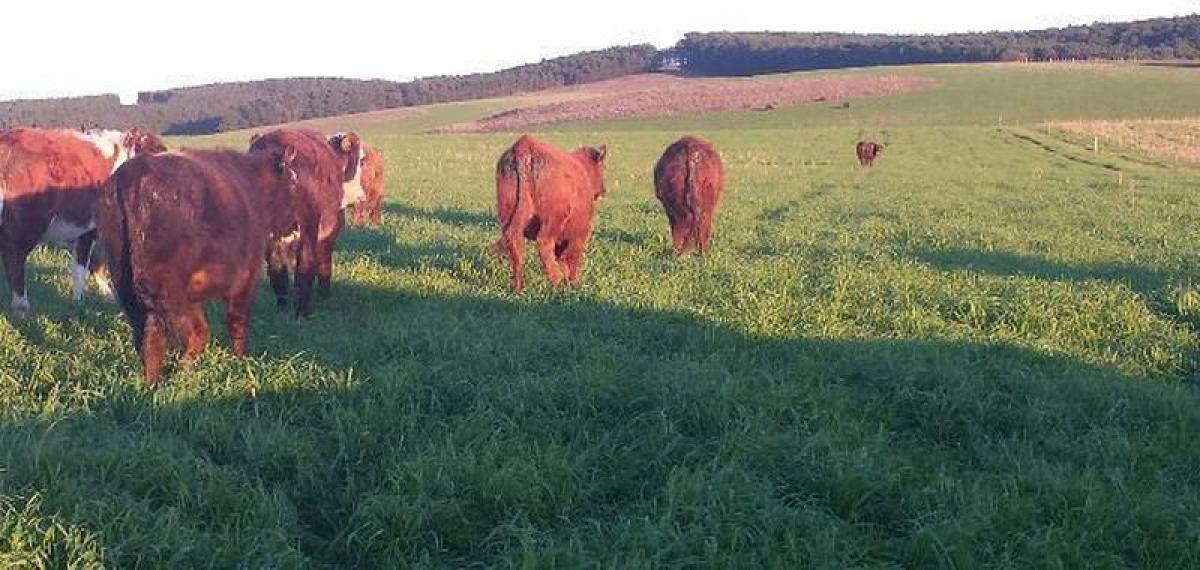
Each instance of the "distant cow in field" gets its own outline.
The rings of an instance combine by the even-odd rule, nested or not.
[[[494,248],[506,252],[512,265],[514,290],[518,293],[524,292],[523,238],[535,241],[538,253],[549,280],[556,287],[565,279],[573,284],[578,282],[586,248],[590,239],[595,204],[606,192],[603,178],[606,147],[580,147],[569,154],[527,135],[522,137],[502,155],[497,164],[496,176],[498,219],[502,234]]]
[[[886,146],[873,141],[865,140],[857,142],[856,149],[856,154],[861,166],[871,167]]]
[[[709,249],[712,224],[716,208],[724,190],[724,174],[720,156],[711,144],[691,136],[687,136],[668,146],[654,169],[655,194],[662,204],[670,223],[673,247],[676,252],[682,254],[694,248],[703,253]]]
[[[347,182],[344,188],[342,203],[343,208],[353,207],[352,223],[363,226],[369,218],[377,227],[381,222],[381,205],[384,194],[384,167],[382,151],[370,146],[364,142],[360,142],[359,165],[359,175],[357,179]],[[330,146],[340,151],[347,140],[345,133],[338,133],[329,139]]]
[[[334,251],[338,237],[344,224],[343,199],[347,186],[359,178],[359,163],[361,159],[361,141],[356,133],[345,133],[335,146],[322,134],[311,129],[279,129],[253,137],[250,151],[276,154],[290,147],[297,153],[294,165],[298,178],[294,211],[294,231],[274,236],[267,254],[268,271],[279,309],[288,307],[289,266],[295,266],[296,298],[295,311],[297,315],[310,315],[313,280],[317,280],[317,295],[323,299],[330,294]]]
[[[354,206],[353,220],[356,225],[364,225],[368,219],[376,226],[381,224],[381,212],[384,195],[385,175],[383,151],[366,145],[366,151],[361,165],[362,173],[362,185],[365,195],[364,199]]]
[[[29,254],[39,242],[48,241],[66,245],[72,252],[72,289],[75,300],[82,300],[91,263],[95,232],[94,212],[101,186],[113,171],[131,156],[164,151],[165,147],[156,135],[136,128],[127,132],[52,130],[18,128],[0,132],[0,250],[11,291],[13,314],[23,317],[32,311],[25,287],[26,260]],[[107,289],[106,279],[97,274],[101,289]]]
[[[97,209],[98,231],[119,300],[132,329],[134,344],[142,362],[144,380],[153,387],[162,379],[164,357],[171,336],[184,346],[183,361],[188,365],[202,353],[211,335],[203,313],[203,303],[217,299],[225,305],[226,323],[235,354],[246,354],[252,305],[258,289],[264,252],[272,236],[290,232],[294,225],[293,198],[297,176],[293,166],[297,153],[288,147],[282,151],[244,154],[231,151],[188,151],[141,156],[123,165],[107,183]]]

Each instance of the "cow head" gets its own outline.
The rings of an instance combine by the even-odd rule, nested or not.
[[[282,149],[274,151],[272,156],[276,173],[289,189],[293,187],[297,184],[298,178],[295,168],[295,164],[297,153],[295,147],[289,146]]]
[[[139,127],[134,127],[124,133],[121,143],[129,157],[132,158],[142,154],[155,154],[166,152],[167,148],[162,139],[155,134]]]
[[[606,195],[606,186],[604,182],[605,161],[607,154],[607,148],[605,144],[598,147],[583,147],[581,150],[588,161],[588,163],[593,169],[593,174],[597,180],[596,191],[593,199],[598,200]]]
[[[357,133],[338,133],[328,139],[329,144],[342,161],[343,171],[343,196],[341,205],[343,208],[359,202],[365,198],[365,193],[362,186],[361,173],[366,155],[365,145]]]
[[[129,158],[128,152],[122,143],[124,134],[120,131],[103,129],[92,129],[73,133],[75,137],[94,146],[110,165],[111,171],[115,171],[119,166]]]
[[[337,133],[329,139],[329,144],[342,159],[344,168],[343,182],[350,182],[358,177],[362,161],[365,156],[362,141],[357,132]]]

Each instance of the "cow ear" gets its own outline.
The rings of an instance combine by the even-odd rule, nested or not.
[[[348,153],[352,151],[353,147],[353,142],[351,138],[352,135],[347,134],[340,137],[340,148],[343,153]]]
[[[297,155],[296,147],[288,145],[284,150],[283,155],[283,161],[289,165],[293,165]]]
[[[607,154],[607,145],[601,145],[596,149],[595,156],[595,161],[597,164],[601,164],[605,161]]]

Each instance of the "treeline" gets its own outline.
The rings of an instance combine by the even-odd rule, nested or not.
[[[390,108],[493,97],[598,81],[648,71],[654,64],[659,51],[651,45],[637,45],[585,52],[490,73],[424,78],[409,82],[371,81],[331,78],[300,78],[217,84],[139,93],[137,105],[122,106],[117,95],[40,100],[0,102],[0,128],[22,125],[75,128],[80,126],[114,128],[139,125],[167,134],[202,134]]]
[[[576,54],[490,73],[424,78],[409,82],[371,81],[331,78],[300,78],[217,84],[140,93],[136,105],[123,106],[116,95],[0,102],[0,128],[20,125],[123,128],[136,124],[168,134],[201,134],[398,107],[493,97],[597,81],[673,66],[694,75],[738,75],[862,66],[965,62],[1086,59],[1128,59],[1151,60],[1200,58],[1200,15],[1122,23],[1107,23],[1023,32],[998,32],[940,35],[902,35],[813,33],[690,33],[673,48],[660,53],[651,45],[626,46]]]
[[[745,75],[804,70],[883,65],[1007,61],[1038,61],[1084,59],[1124,59],[1155,60],[1194,59],[1200,56],[1200,15],[1122,23],[1107,23],[1023,32],[996,32],[941,35],[903,35],[816,33],[690,33],[665,57],[676,60],[688,73],[700,75]]]

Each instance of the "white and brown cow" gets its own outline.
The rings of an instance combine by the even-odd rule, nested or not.
[[[381,205],[384,195],[384,168],[382,151],[371,146],[359,138],[359,150],[357,160],[357,169],[352,179],[343,185],[342,209],[353,208],[352,222],[356,225],[364,225],[369,221],[378,227],[381,216]],[[353,145],[355,133],[337,133],[329,138],[330,146],[342,153],[348,152]]]
[[[356,133],[337,133],[328,139],[330,146],[337,152],[343,155],[357,151],[357,156],[348,162],[346,170],[346,180],[342,186],[341,208],[344,209],[365,200],[366,196],[362,181],[362,175],[361,166],[366,156],[365,145]]]
[[[18,316],[26,316],[31,310],[25,286],[26,259],[35,246],[44,241],[65,245],[72,250],[71,270],[73,295],[76,300],[82,299],[91,262],[92,251],[96,236],[94,214],[101,186],[123,161],[139,154],[160,152],[166,149],[157,136],[140,129],[127,131],[82,131],[18,128],[0,131],[0,252],[11,291],[13,313]],[[108,292],[107,280],[101,280],[101,288]]]

